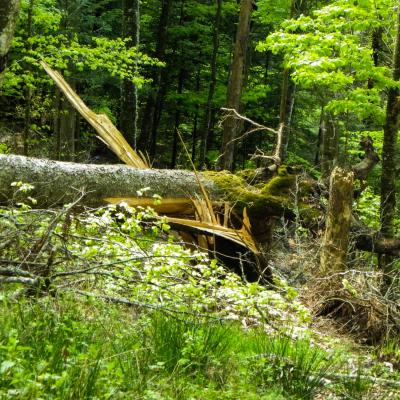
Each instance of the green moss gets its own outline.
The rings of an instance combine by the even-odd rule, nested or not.
[[[246,207],[251,215],[265,215],[269,213],[276,214],[281,213],[285,210],[290,209],[291,199],[290,201],[289,190],[283,190],[279,191],[279,187],[283,188],[289,183],[286,176],[282,177],[278,175],[260,189],[250,185],[241,177],[233,174],[227,171],[219,172],[203,172],[204,177],[213,181],[217,187],[223,200],[229,201],[234,204],[235,208],[241,210]],[[280,183],[274,182],[278,178]],[[284,185],[283,181],[287,182]],[[293,183],[293,176],[291,178]]]
[[[258,175],[258,171],[255,169],[246,169],[239,171],[235,174],[239,177],[243,178],[246,182],[251,184],[252,183],[257,180]]]

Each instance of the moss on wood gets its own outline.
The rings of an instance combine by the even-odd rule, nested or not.
[[[208,171],[202,174],[208,180],[212,180],[223,200],[231,202],[237,209],[242,210],[245,206],[251,215],[281,214],[281,213],[292,209],[292,199],[290,194],[290,190],[293,186],[295,182],[295,175],[283,170],[267,183],[260,188],[249,185],[243,177],[231,173],[227,171],[215,172]]]

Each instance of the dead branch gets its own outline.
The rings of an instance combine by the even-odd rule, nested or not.
[[[360,149],[364,151],[364,157],[362,161],[352,167],[356,179],[365,180],[369,174],[375,166],[380,160],[380,159],[374,147],[373,139],[369,136],[361,137],[360,144]]]
[[[275,129],[267,127],[256,122],[247,117],[240,114],[234,109],[222,107],[220,111],[223,111],[223,115],[220,122],[219,121],[219,126],[222,126],[223,122],[228,118],[232,118],[238,120],[244,121],[255,127],[245,132],[243,135],[242,135],[229,141],[227,144],[230,144],[237,141],[240,141],[247,137],[253,133],[261,131],[266,131],[275,135],[279,134]]]

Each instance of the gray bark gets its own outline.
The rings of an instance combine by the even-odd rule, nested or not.
[[[339,130],[334,121],[333,117],[329,114],[325,113],[322,119],[322,124],[320,128],[321,134],[321,167],[322,177],[325,179],[329,178],[330,175],[337,162],[338,157],[339,153]]]
[[[210,65],[211,71],[207,101],[205,117],[204,123],[202,129],[201,144],[199,158],[199,167],[201,168],[205,166],[206,157],[212,125],[212,107],[217,81],[217,60],[219,48],[219,38],[221,21],[222,11],[222,0],[216,0],[216,9],[215,20],[213,26],[213,51]]]
[[[250,32],[250,28],[251,16],[253,8],[253,0],[242,0],[241,5],[232,64],[230,81],[228,86],[227,107],[234,109],[239,112],[242,89],[245,76],[245,65]],[[238,136],[239,130],[238,121],[232,117],[228,117],[223,124],[223,142],[221,150],[221,157],[219,161],[219,168],[227,170],[233,170],[235,144],[234,140]]]
[[[1,82],[2,73],[6,66],[8,53],[11,45],[16,25],[19,12],[20,4],[20,0],[0,0],[0,67],[0,84]]]
[[[104,198],[111,197],[138,197],[137,191],[149,187],[146,196],[151,197],[154,193],[166,198],[190,198],[196,193],[200,194],[200,188],[194,173],[188,171],[174,170],[137,169],[123,165],[96,165],[61,162],[10,155],[0,155],[0,202],[4,203],[12,200],[16,189],[10,184],[20,181],[34,185],[36,189],[28,194],[37,200],[41,208],[69,203],[78,197],[80,190],[84,189],[86,193],[83,203],[88,206],[96,207],[104,204]],[[203,180],[206,189],[211,196],[216,196],[216,188],[212,181]]]

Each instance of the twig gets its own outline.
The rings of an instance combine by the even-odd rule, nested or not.
[[[234,109],[228,108],[220,108],[225,113],[221,122],[225,121],[229,117],[233,117],[233,118],[247,122],[256,128],[251,129],[247,131],[242,135],[240,137],[234,138],[227,143],[228,145],[234,142],[242,140],[253,133],[260,131],[266,131],[275,135],[277,135],[278,131],[274,129],[260,124],[252,120],[251,119],[240,114]]]
[[[16,277],[26,277],[33,278],[33,275],[28,272],[18,268],[4,268],[0,267],[0,274],[1,276]]]

